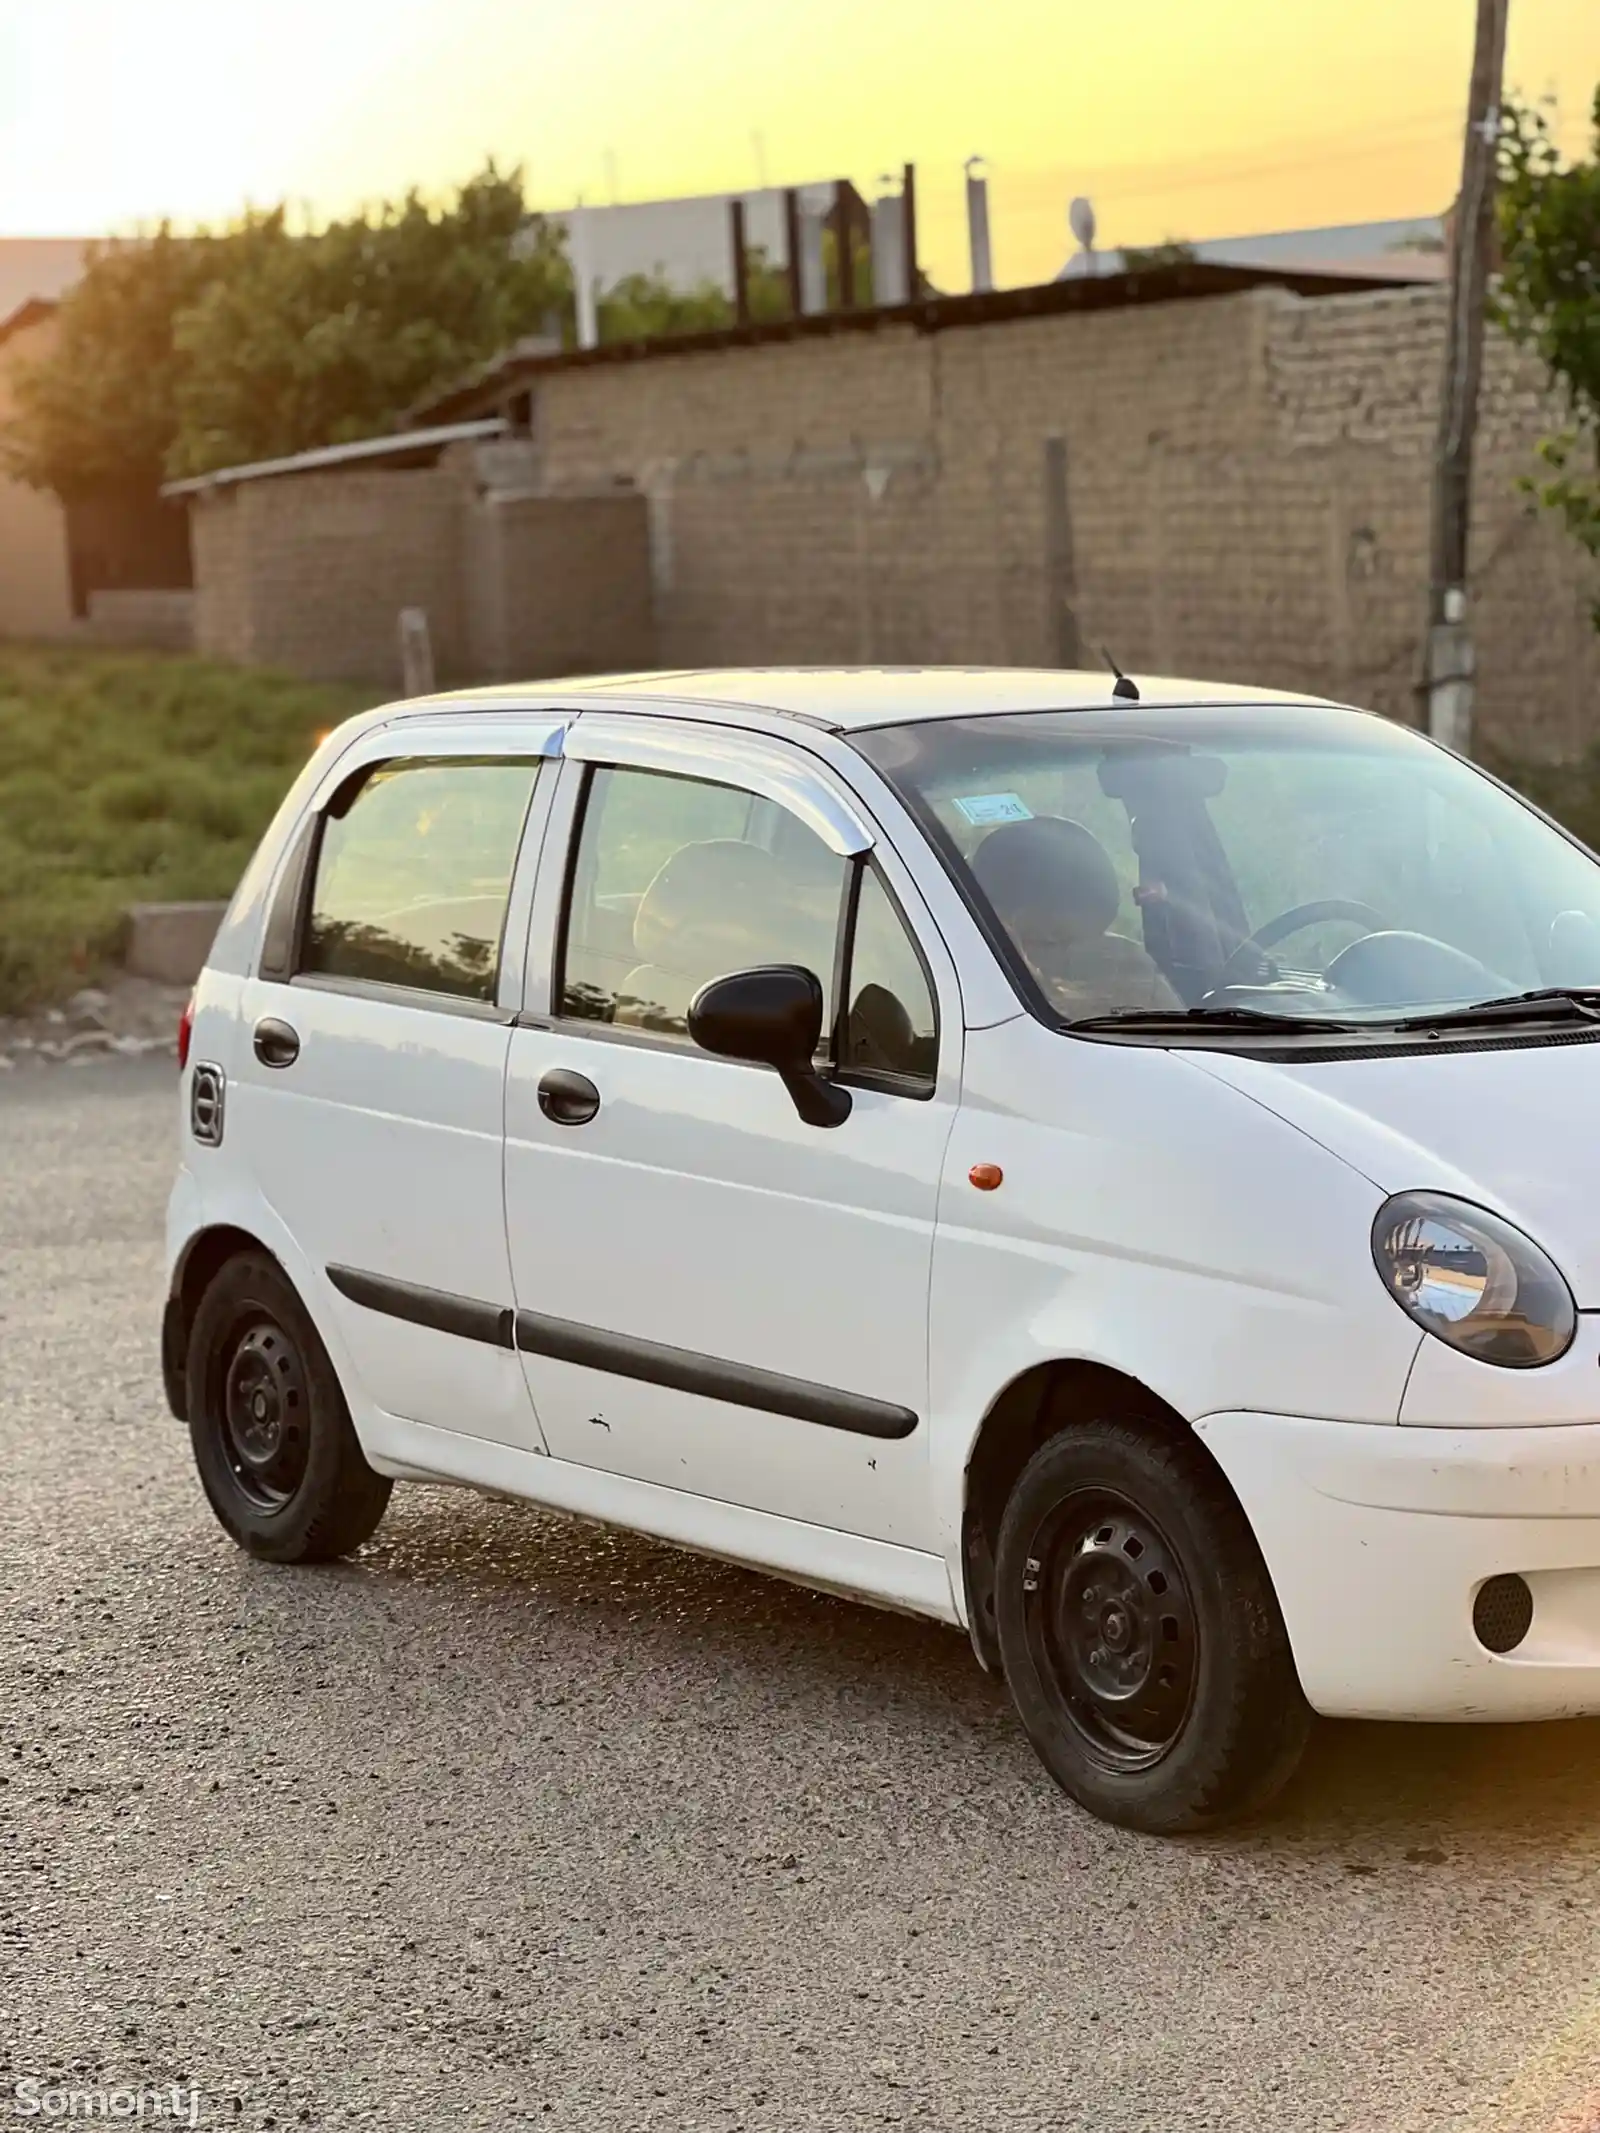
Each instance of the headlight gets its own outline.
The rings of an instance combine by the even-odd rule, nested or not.
[[[1415,1190],[1393,1196],[1380,1211],[1372,1231],[1372,1249],[1380,1275],[1400,1306],[1428,1332],[1479,1360],[1508,1367],[1530,1367],[1554,1361],[1568,1349],[1576,1333],[1577,1311],[1566,1281],[1549,1257],[1524,1234],[1490,1211],[1443,1194]]]

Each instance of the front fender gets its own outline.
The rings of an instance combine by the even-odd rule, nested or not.
[[[1421,1334],[1384,1292],[1373,1270],[1368,1237],[1382,1194],[1365,1177],[1293,1127],[1174,1053],[1074,1041],[1030,1024],[968,1034],[967,1084],[942,1179],[930,1296],[930,1460],[935,1509],[948,1560],[958,1564],[966,1469],[985,1419],[1006,1387],[1031,1368],[1064,1360],[1095,1363],[1136,1381],[1191,1423],[1210,1412],[1260,1410],[1394,1425]],[[974,1190],[968,1173],[975,1164],[999,1164],[1004,1176],[999,1190]]]

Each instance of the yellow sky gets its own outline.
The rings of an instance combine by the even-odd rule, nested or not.
[[[126,228],[152,218],[214,219],[285,195],[328,211],[416,182],[433,190],[465,175],[488,153],[525,164],[535,205],[609,199],[612,169],[622,199],[848,175],[864,188],[908,158],[918,163],[924,263],[945,288],[965,286],[960,163],[974,152],[989,158],[997,274],[1003,283],[1046,278],[1069,251],[1064,205],[1079,190],[1093,195],[1105,245],[1417,214],[1440,208],[1454,189],[1474,0],[926,0],[335,0],[0,0],[0,234],[59,234]],[[1512,0],[1508,81],[1530,92],[1557,91],[1573,148],[1600,68],[1600,0]]]

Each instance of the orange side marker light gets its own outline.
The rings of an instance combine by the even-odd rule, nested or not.
[[[973,1187],[981,1191],[992,1191],[998,1188],[1003,1180],[1003,1171],[999,1165],[992,1163],[978,1163],[973,1165],[969,1171],[969,1181]]]

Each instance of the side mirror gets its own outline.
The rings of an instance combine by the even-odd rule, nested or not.
[[[710,981],[692,1000],[687,1029],[699,1048],[719,1056],[770,1066],[780,1075],[802,1121],[820,1127],[838,1126],[851,1114],[851,1094],[821,1076],[815,1070],[814,1059],[821,1032],[823,1001],[822,985],[811,971],[793,964],[758,967]]]

